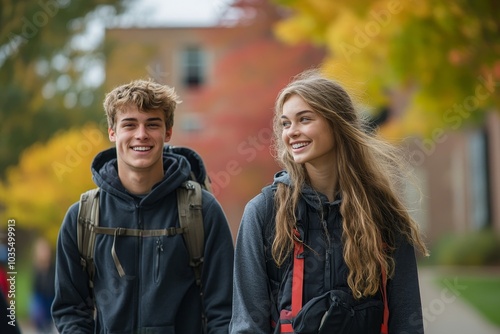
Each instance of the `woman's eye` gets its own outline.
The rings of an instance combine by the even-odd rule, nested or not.
[[[283,128],[286,128],[290,126],[290,122],[282,122],[281,125]]]

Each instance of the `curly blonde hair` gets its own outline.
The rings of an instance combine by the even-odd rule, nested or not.
[[[396,239],[400,234],[424,254],[428,254],[417,224],[411,217],[401,197],[402,175],[405,166],[400,152],[393,146],[367,133],[350,97],[344,88],[334,81],[326,78],[316,70],[308,70],[298,76],[280,92],[275,103],[274,128],[276,159],[288,172],[292,181],[291,187],[279,183],[275,196],[276,214],[276,232],[272,247],[273,258],[278,266],[282,265],[293,248],[293,238],[292,231],[296,220],[295,213],[300,197],[300,193],[304,183],[309,181],[304,165],[295,163],[281,138],[283,129],[280,120],[284,104],[291,96],[298,95],[318,114],[326,119],[333,130],[334,142],[339,143],[336,147],[336,154],[338,182],[342,199],[340,210],[343,220],[342,227],[343,255],[349,270],[347,282],[355,298],[374,295],[380,287],[382,265],[389,276],[393,276],[395,263],[391,255],[396,244]]]
[[[103,104],[107,118],[108,127],[114,130],[116,125],[116,115],[124,106],[135,105],[140,110],[145,112],[159,109],[163,111],[165,116],[165,124],[167,129],[172,128],[174,123],[174,112],[177,104],[181,103],[174,89],[174,88],[154,82],[151,80],[136,80],[126,84],[117,87],[107,94]]]

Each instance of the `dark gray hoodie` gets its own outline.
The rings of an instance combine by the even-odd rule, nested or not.
[[[277,321],[279,311],[286,308],[290,311],[291,299],[291,263],[284,264],[277,276],[270,255],[270,248],[273,237],[269,230],[269,225],[274,223],[272,207],[272,186],[268,186],[248,203],[245,209],[236,240],[233,297],[233,313],[230,326],[230,333],[265,334],[274,333],[270,323]],[[341,240],[342,232],[342,218],[339,211],[341,199],[329,203],[327,197],[314,191],[311,187],[305,186],[302,192],[302,201],[298,211],[297,224],[306,245],[303,303],[332,289],[349,291],[347,280],[348,269],[342,255],[343,248]],[[422,314],[418,278],[414,248],[405,241],[400,241],[394,254],[396,265],[395,275],[387,284],[390,314],[389,333],[423,333]],[[286,172],[280,172],[275,176],[274,183],[283,183],[290,186],[290,178]]]
[[[201,304],[193,270],[189,265],[189,256],[182,235],[141,238],[133,237],[116,237],[100,234],[96,236],[95,263],[96,270],[95,281],[96,316],[94,320],[88,284],[88,276],[81,266],[76,241],[78,202],[69,208],[60,230],[57,248],[56,294],[52,309],[53,318],[60,333],[201,333]],[[101,187],[100,204],[100,226],[140,229],[160,229],[179,226],[176,193],[176,188],[189,177],[190,163],[182,156],[164,151],[164,177],[147,195],[140,197],[133,196],[123,187],[117,175],[116,150],[112,148],[97,155],[92,165],[93,178],[97,186]],[[218,202],[209,192],[204,191],[202,197],[205,234],[205,249],[202,282],[204,289],[204,305],[208,321],[208,333],[227,333],[231,310],[231,300],[233,264],[233,241],[226,218]],[[119,276],[111,255],[114,241],[116,253],[125,271],[125,277]]]

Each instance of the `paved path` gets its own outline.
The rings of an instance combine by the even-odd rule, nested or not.
[[[460,291],[467,287],[460,284],[460,275],[449,275],[454,278],[446,282],[445,286],[441,286],[435,283],[434,279],[440,270],[432,267],[424,267],[419,269],[419,277],[420,281],[423,313],[425,334],[500,334],[500,328],[493,325],[471,306],[459,298]],[[500,311],[500,300],[498,310]]]

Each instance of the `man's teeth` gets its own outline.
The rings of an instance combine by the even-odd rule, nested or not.
[[[310,143],[296,143],[298,144],[293,144],[292,147],[293,149],[297,149],[308,145]]]
[[[150,147],[133,147],[133,150],[136,151],[148,151],[152,148]]]

